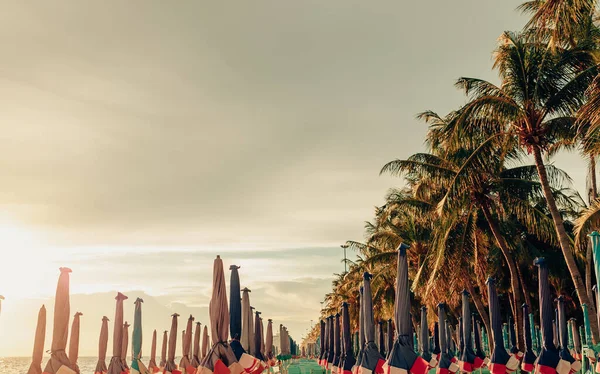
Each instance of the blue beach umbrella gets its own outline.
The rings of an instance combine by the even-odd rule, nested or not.
[[[521,364],[521,371],[530,373],[534,371],[534,363],[536,359],[536,356],[532,348],[532,338],[531,333],[530,320],[527,316],[529,315],[528,306],[527,304],[523,304],[522,309],[523,309],[524,323],[523,331],[525,343],[525,352]]]
[[[364,329],[366,342],[363,351],[359,370],[359,374],[370,374],[374,373],[379,374],[383,374],[383,365],[385,361],[381,355],[375,343],[375,332],[373,312],[373,305],[370,280],[371,281],[372,276],[370,273],[366,272],[363,275],[363,296],[362,300]]]
[[[345,301],[342,305],[342,319],[343,325],[342,329],[343,333],[343,348],[344,354],[343,361],[340,365],[342,374],[351,374],[353,367],[357,364],[352,350],[352,346],[350,329],[349,305]]]
[[[494,344],[494,348],[491,355],[489,367],[491,372],[495,374],[511,372],[517,369],[519,363],[517,359],[508,354],[505,348],[503,339],[501,315],[497,291],[495,285],[495,280],[492,278],[488,278],[487,282],[488,290],[488,301],[490,313],[490,321],[492,329],[492,336]]]
[[[473,350],[472,331],[472,318],[470,309],[469,298],[470,294],[466,290],[462,290],[462,335],[463,341],[461,344],[462,348],[461,363],[461,371],[466,372],[471,372],[482,367],[483,365],[483,360],[477,356]]]
[[[548,270],[546,262],[544,258],[538,258],[533,262],[538,268],[538,290],[540,310],[540,323],[542,339],[543,339],[541,351],[535,363],[536,371],[542,373],[551,372],[555,372],[560,360],[559,353],[554,343],[554,330],[552,320],[554,314],[548,280]]]

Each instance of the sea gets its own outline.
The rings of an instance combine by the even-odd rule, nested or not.
[[[31,357],[0,357],[0,374],[26,374],[29,368],[31,361]],[[78,365],[82,374],[93,374],[97,363],[97,357],[80,357],[78,360]],[[181,357],[176,357],[175,362],[179,363]],[[44,360],[42,366],[43,371],[46,360]],[[108,364],[111,358],[107,358],[107,366]]]

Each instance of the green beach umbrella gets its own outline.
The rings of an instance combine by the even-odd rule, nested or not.
[[[46,328],[46,309],[43,304],[38,313],[38,317],[35,336],[33,352],[32,357],[32,362],[28,370],[27,374],[42,374],[42,370],[41,366],[43,357],[43,351],[45,338]]]
[[[132,336],[132,353],[131,374],[146,374],[148,371],[147,367],[143,364],[141,360],[142,354],[142,307],[143,299],[137,298],[135,302],[134,319],[133,331]]]

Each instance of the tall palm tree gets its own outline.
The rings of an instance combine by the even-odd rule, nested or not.
[[[554,225],[558,240],[580,302],[591,306],[585,286],[573,254],[573,245],[568,235],[551,185],[548,168],[545,164],[543,158],[549,147],[560,137],[556,135],[573,129],[575,113],[584,104],[586,91],[599,69],[588,49],[582,45],[569,49],[558,46],[550,49],[547,43],[531,39],[525,34],[505,32],[500,39],[500,44],[495,53],[494,67],[499,73],[502,85],[498,86],[484,80],[473,78],[460,78],[456,85],[464,91],[470,100],[461,110],[453,130],[452,138],[455,144],[459,144],[460,139],[482,131],[486,133],[495,132],[495,136],[518,139],[520,147],[533,155],[539,179]],[[593,333],[594,343],[598,338],[598,324],[593,320]]]

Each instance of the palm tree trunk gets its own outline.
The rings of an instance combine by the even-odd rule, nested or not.
[[[593,249],[590,242],[588,240],[586,248],[586,267],[585,272],[586,280],[586,288],[589,300],[596,308],[598,307],[595,303],[594,293],[592,289],[593,285],[593,271],[592,267],[593,261]],[[589,202],[588,202],[590,206],[598,197],[597,191],[596,164],[595,157],[593,154],[589,156],[589,183],[590,187],[589,196]]]
[[[524,279],[523,276],[520,266],[517,263],[517,266],[516,266],[520,281],[523,290],[525,302],[529,307],[531,311],[533,307],[533,306],[531,302],[531,298],[528,289],[527,284]],[[526,316],[523,317],[526,318]]]
[[[475,290],[472,284],[472,282],[468,281],[469,278],[465,276],[466,281],[465,282],[468,292],[470,293],[476,308],[484,324],[487,334],[490,338],[492,336],[491,332],[490,321],[489,316],[487,310],[484,305],[479,294]],[[489,339],[490,343],[490,349],[494,350],[493,349],[493,339]]]
[[[517,323],[517,331],[523,331],[523,316],[522,309],[518,306],[522,304],[518,273],[516,267],[514,259],[510,251],[507,243],[501,232],[498,224],[492,216],[491,212],[487,206],[482,206],[483,213],[495,239],[504,256],[508,266],[511,280],[511,288],[513,296],[513,302],[511,305],[515,306],[513,314]],[[522,334],[517,334],[517,345],[520,351],[524,351],[525,347]]]
[[[546,201],[553,220],[557,235],[565,261],[569,270],[578,297],[581,304],[586,303],[590,308],[590,314],[595,315],[595,307],[590,302],[584,282],[576,263],[573,254],[573,249],[555,200],[548,179],[547,171],[543,162],[541,151],[540,147],[534,146],[533,151],[534,159]],[[598,322],[596,318],[590,318],[590,322],[591,326],[593,343],[596,344],[598,341]]]

